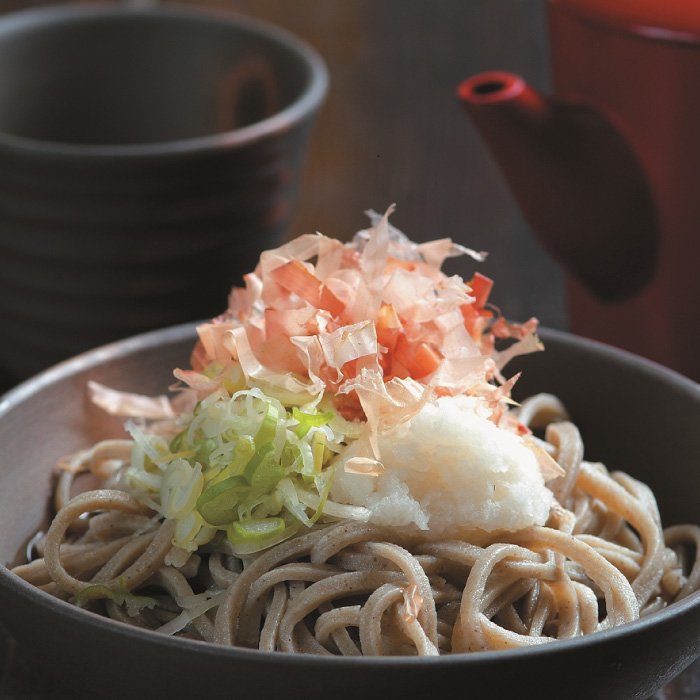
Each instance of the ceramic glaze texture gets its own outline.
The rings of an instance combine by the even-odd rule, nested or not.
[[[19,379],[88,348],[139,332],[220,313],[228,292],[256,262],[261,250],[281,242],[293,213],[312,120],[326,91],[326,72],[321,57],[291,35],[267,25],[231,15],[178,8],[58,7],[11,14],[0,19],[0,307],[5,341],[0,348],[0,365]]]
[[[570,304],[577,332],[640,351],[647,346],[645,354],[700,380],[700,363],[696,349],[700,340],[700,307],[691,301],[700,298],[700,277],[696,274],[700,260],[700,201],[695,194],[700,186],[700,136],[696,127],[700,119],[700,95],[696,89],[700,66],[700,41],[695,45],[648,38],[618,32],[557,9],[554,4],[550,14],[554,90],[556,98],[563,101],[589,104],[611,122],[634,151],[641,164],[652,191],[661,233],[655,275],[641,293],[624,304],[610,306],[599,303],[571,280]],[[626,248],[621,255],[635,256],[634,248]]]
[[[700,200],[696,194],[700,185],[700,94],[696,88],[700,69],[700,38],[694,35],[698,22],[697,4],[671,2],[670,21],[650,30],[666,3],[635,5],[592,2],[553,0],[548,4],[552,61],[553,96],[538,95],[538,109],[523,96],[533,91],[527,85],[520,96],[490,88],[490,101],[480,101],[463,89],[461,96],[497,158],[533,230],[568,270],[568,301],[573,331],[648,356],[697,380],[700,376],[700,306],[693,301],[700,298],[700,242]],[[488,73],[472,80],[490,81]]]
[[[652,37],[676,40],[692,40],[700,37],[700,5],[694,0],[665,0],[661,3],[657,0],[617,0],[613,2],[606,0],[550,0],[553,6],[578,14],[602,25]]]

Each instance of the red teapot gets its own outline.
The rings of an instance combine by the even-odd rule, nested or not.
[[[499,72],[481,73],[463,82],[457,91],[463,105],[497,160],[531,228],[545,246],[566,268],[568,302],[572,331],[642,354],[700,381],[700,1],[689,0],[547,0],[554,95],[545,97],[514,74]]]

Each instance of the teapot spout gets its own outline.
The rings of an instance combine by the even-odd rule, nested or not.
[[[614,301],[632,297],[644,288],[654,275],[660,236],[654,202],[643,170],[635,154],[623,137],[606,118],[588,106],[561,103],[541,94],[516,75],[502,72],[488,72],[471,77],[458,87],[458,98],[497,161],[529,225],[544,247],[573,275],[601,300]]]

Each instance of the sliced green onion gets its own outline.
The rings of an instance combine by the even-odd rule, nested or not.
[[[241,476],[233,476],[208,487],[199,498],[196,505],[197,509],[205,521],[211,525],[223,525],[232,522],[236,516],[235,509],[241,498],[249,489],[249,483]]]
[[[192,466],[184,459],[178,458],[170,463],[163,477],[160,490],[161,505],[163,514],[169,518],[178,518],[185,517],[195,506],[197,500],[201,493],[204,481],[199,462]]]
[[[259,429],[255,437],[255,445],[259,448],[264,445],[273,441],[275,437],[280,416],[277,407],[271,402],[267,402],[266,411]]]
[[[258,469],[268,463],[273,456],[274,450],[274,446],[271,441],[259,447],[246,466],[242,476],[251,484],[254,475]]]
[[[209,456],[211,453],[218,445],[215,439],[211,438],[206,438],[201,440],[196,441],[194,445],[196,462],[204,463],[208,463]]]
[[[199,545],[211,540],[216,532],[214,528],[206,526],[200,513],[196,510],[192,510],[189,515],[184,518],[177,520],[173,538],[173,544],[177,547],[190,551],[196,550]]]
[[[232,544],[237,545],[256,544],[260,544],[283,533],[285,529],[285,522],[283,518],[279,517],[270,517],[272,518],[254,519],[243,521],[234,521],[227,529],[228,538]]]
[[[79,607],[83,607],[92,600],[105,599],[111,600],[116,604],[120,606],[126,604],[131,608],[141,609],[144,608],[154,608],[157,603],[156,599],[151,597],[135,595],[126,590],[115,590],[104,584],[94,584],[88,586],[80,591],[75,598],[75,604]]]
[[[335,468],[332,464],[328,469],[317,477],[315,485],[319,492],[319,503],[314,513],[310,519],[311,524],[314,524],[322,514],[327,501],[335,474]]]
[[[326,437],[324,433],[320,431],[314,433],[312,440],[312,450],[314,469],[314,475],[318,475],[321,473],[325,455],[326,441]]]
[[[292,479],[286,478],[278,483],[277,490],[287,511],[299,521],[308,527],[311,523],[306,513],[306,506],[300,501],[297,487]]]
[[[142,501],[176,523],[174,542],[181,550],[193,551],[220,536],[227,535],[228,545],[243,553],[257,552],[286,539],[303,527],[309,527],[335,504],[328,498],[331,476],[325,466],[332,454],[340,452],[347,442],[346,435],[337,431],[338,417],[328,402],[319,410],[320,394],[314,403],[281,402],[255,385],[245,388],[245,378],[240,370],[211,366],[205,374],[216,379],[218,388],[200,401],[184,430],[168,441],[159,436],[142,434],[133,423],[130,427],[135,443],[128,477]],[[225,377],[230,380],[226,387],[218,381]]]
[[[293,429],[298,437],[303,438],[309,431],[313,427],[319,427],[326,424],[334,418],[335,414],[332,410],[313,414],[305,413],[295,406],[292,410],[292,416],[299,424]]]
[[[259,466],[252,476],[251,483],[252,490],[256,493],[270,493],[284,476],[285,472],[281,464],[273,459],[270,459]]]
[[[159,492],[162,484],[162,474],[152,474],[144,470],[140,470],[130,466],[126,471],[127,478],[130,484],[136,489],[146,491]]]
[[[280,458],[280,462],[286,474],[293,471],[299,471],[299,466],[301,463],[301,452],[298,444],[292,444],[291,442],[287,442],[284,446]]]
[[[299,470],[305,481],[312,481],[313,479],[315,469],[314,466],[313,451],[311,445],[306,441],[302,441],[299,445],[300,455],[302,464],[301,465],[301,469]]]
[[[244,556],[256,553],[274,546],[289,539],[297,534],[303,526],[300,522],[296,521],[286,522],[284,530],[276,536],[270,537],[259,542],[252,542],[244,544],[234,544],[227,540],[226,543],[227,548],[236,556]]]
[[[175,436],[171,441],[169,445],[170,452],[175,453],[179,452],[183,447],[183,443],[186,436],[187,430],[183,430]]]
[[[242,474],[251,459],[255,453],[255,445],[252,436],[241,436],[236,442],[234,450],[229,463],[219,471],[211,470],[211,473],[205,473],[205,479],[210,480],[214,483],[221,481],[231,476],[238,476]]]

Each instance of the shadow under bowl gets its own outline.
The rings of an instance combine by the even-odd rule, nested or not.
[[[543,697],[630,699],[647,697],[700,656],[700,592],[644,620],[589,636],[525,649],[431,658],[332,658],[271,654],[166,637],[110,621],[52,598],[0,567],[0,622],[56,676],[58,686],[70,689],[71,697],[183,697],[197,693],[209,698],[254,697],[355,698],[400,692],[405,698],[471,696],[492,698]],[[652,363],[600,344],[555,331],[542,330],[546,351],[517,360],[518,369],[524,369],[518,397],[545,390],[562,398],[583,435],[588,459],[605,461],[611,469],[621,469],[649,484],[657,496],[665,525],[700,520],[700,385]],[[120,432],[120,422],[102,415],[86,398],[85,384],[90,378],[119,389],[162,394],[171,382],[171,368],[187,365],[195,328],[188,324],[114,343],[69,360],[20,385],[0,399],[0,562],[10,563],[36,529],[45,522],[52,468],[59,456]]]

